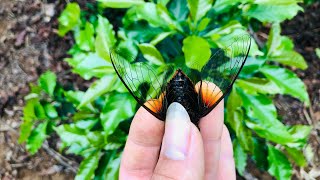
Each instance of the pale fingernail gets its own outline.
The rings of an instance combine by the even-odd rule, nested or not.
[[[176,102],[174,102],[168,107],[165,124],[165,132],[163,142],[164,153],[167,158],[174,160],[184,160],[186,156],[187,152],[188,145],[190,133],[191,123],[190,118],[187,112],[184,107],[180,104]]]

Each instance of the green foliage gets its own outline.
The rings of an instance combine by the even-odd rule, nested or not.
[[[294,97],[309,105],[310,101],[305,86],[295,73],[286,68],[290,66],[304,70],[307,66],[304,58],[294,50],[293,42],[287,37],[281,35],[280,23],[286,19],[291,19],[302,9],[298,4],[300,0],[287,0],[283,1],[265,0],[156,0],[157,3],[140,0],[99,0],[93,6],[95,14],[87,16],[88,12],[82,11],[77,3],[69,3],[59,17],[59,35],[62,36],[71,31],[76,42],[69,52],[70,57],[65,59],[71,67],[73,72],[85,79],[94,81],[86,91],[79,91],[64,88],[56,82],[56,76],[51,72],[44,73],[39,79],[38,85],[30,85],[30,94],[25,97],[26,102],[22,119],[20,143],[26,142],[27,150],[34,155],[51,133],[57,133],[61,141],[61,150],[83,157],[76,179],[118,179],[118,175],[121,153],[125,143],[130,122],[137,108],[136,102],[121,83],[112,67],[109,55],[110,49],[117,48],[128,55],[127,60],[134,64],[136,57],[144,57],[149,65],[155,68],[161,79],[163,65],[183,64],[198,70],[205,65],[211,55],[211,48],[225,48],[230,45],[230,41],[253,29],[257,31],[267,24],[272,24],[267,43],[258,46],[255,39],[251,40],[251,50],[247,61],[227,100],[226,107],[226,122],[232,134],[236,167],[240,175],[244,173],[248,159],[252,159],[259,168],[268,172],[277,179],[291,179],[292,163],[301,167],[307,164],[302,152],[312,128],[300,125],[288,126],[281,122],[273,102],[274,95],[285,94]],[[112,8],[121,8],[118,15]],[[143,82],[137,82],[137,87]]]

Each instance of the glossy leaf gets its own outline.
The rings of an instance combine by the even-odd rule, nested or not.
[[[64,94],[67,100],[76,106],[78,106],[80,103],[85,93],[86,92],[78,91],[68,91],[64,92]],[[93,112],[97,112],[96,111],[92,104],[90,103],[86,104],[88,105],[83,106],[83,108],[89,110]]]
[[[101,95],[109,91],[112,87],[116,81],[117,77],[115,74],[111,74],[113,75],[109,75],[105,76],[99,80],[95,81],[89,88],[85,93],[82,100],[81,101],[80,105],[76,108],[80,108],[91,102]]]
[[[64,124],[66,125],[61,125],[55,128],[55,130],[59,136],[63,144],[62,149],[68,146],[69,146],[68,151],[69,152],[76,154],[80,154],[83,150],[87,149],[90,145],[90,143],[86,135],[86,131],[83,130],[78,128],[73,124]]]
[[[48,103],[44,105],[44,109],[46,113],[47,117],[52,118],[50,119],[54,119],[58,117],[58,114],[55,108],[55,107]]]
[[[226,119],[231,128],[235,131],[238,141],[241,145],[244,150],[248,151],[252,151],[253,147],[253,143],[251,130],[246,127],[245,125],[244,116],[243,112],[241,108],[242,104],[242,101],[240,97],[237,93],[235,88],[233,88],[228,98],[227,105],[227,110]]]
[[[183,40],[183,45],[182,50],[184,53],[185,57],[186,65],[191,68],[195,68],[200,71],[201,71],[201,68],[206,64],[209,59],[211,55],[211,53],[210,46],[206,40],[200,37],[196,36],[189,36]]]
[[[42,145],[42,144],[46,138],[47,134],[46,135],[47,124],[48,126],[48,121],[47,121],[40,124],[34,129],[32,131],[28,139],[27,138],[26,146],[27,150],[32,154],[34,154],[39,150]]]
[[[285,36],[281,36],[280,33],[281,31],[280,26],[278,23],[274,23],[272,26],[270,33],[270,37],[268,38],[267,45],[268,50],[267,57],[268,60],[279,62],[285,65],[288,65],[296,67],[301,69],[305,69],[307,68],[307,64],[302,56],[294,50],[294,45],[292,41],[292,40]]]
[[[97,35],[95,41],[95,49],[97,54],[104,59],[110,62],[110,58],[109,54],[110,54],[109,50],[114,46],[117,40],[116,41],[115,33],[113,29],[113,25],[108,21],[108,19],[101,16],[98,16],[98,18]]]
[[[303,82],[298,78],[296,74],[291,71],[287,69],[274,66],[266,65],[259,69],[267,78],[275,83],[280,89],[283,94],[287,94],[297,98],[304,102],[309,106],[310,102],[306,88]]]
[[[96,1],[101,2],[104,7],[115,8],[128,8],[134,5],[135,5],[143,4],[145,2],[142,0],[98,0]]]
[[[295,3],[293,4],[286,5],[268,4],[252,4],[247,12],[245,12],[245,15],[250,17],[255,18],[262,22],[281,22],[287,19],[292,19],[298,12],[304,10],[300,6]]]
[[[88,179],[92,179],[94,175],[94,172],[98,165],[101,154],[101,151],[97,150],[94,150],[90,155],[83,160],[82,161],[79,167],[79,169],[75,178],[75,180],[81,180]]]
[[[217,12],[216,13],[220,14],[221,13],[228,12],[228,10],[229,10],[237,4],[242,3],[250,2],[252,0],[216,0],[214,3],[213,9]]]
[[[80,8],[78,4],[76,3],[68,3],[66,7],[61,14],[58,19],[59,23],[58,33],[60,36],[64,36],[65,34],[71,30],[79,23],[80,19]]]
[[[282,152],[275,148],[271,145],[268,145],[268,159],[269,167],[268,172],[279,180],[287,180],[291,179],[292,173],[292,168],[287,158]]]
[[[236,138],[233,142],[234,155],[235,161],[235,165],[237,170],[239,174],[243,176],[247,163],[247,155],[244,150],[238,142]]]
[[[81,30],[75,34],[75,39],[76,43],[81,50],[88,51],[93,51],[94,49],[94,29],[93,25],[88,22],[87,21],[83,30]]]
[[[253,77],[254,78],[246,79],[238,79],[236,82],[237,86],[241,87],[243,90],[250,94],[254,94],[254,95],[259,93],[266,94],[276,94],[281,93],[281,91],[279,87],[273,82],[266,79]]]
[[[83,59],[78,59],[78,57],[72,58],[65,60],[73,67],[72,71],[78,74],[84,78],[84,79],[88,80],[93,77],[98,77],[100,78],[108,74],[110,74],[114,73],[114,70],[112,66],[111,62],[106,61],[98,56],[98,55],[94,53],[90,53],[80,57]]]
[[[157,12],[159,15],[162,20],[163,18],[163,20],[168,26],[171,30],[183,31],[182,27],[180,25],[176,20],[170,13],[166,7],[160,4],[157,4]]]
[[[252,96],[241,91],[239,91],[242,99],[243,100],[243,104],[247,114],[251,118],[246,120],[246,125],[250,128],[254,130],[259,136],[280,144],[285,144],[290,142],[294,142],[294,139],[288,131],[285,125],[280,122],[277,118],[277,113],[275,107],[270,99],[263,95]]]
[[[163,40],[172,34],[172,32],[165,32],[161,33],[155,37],[151,42],[150,40],[150,45],[151,43],[154,47],[156,45]]]
[[[202,18],[202,17],[206,15],[206,14],[212,6],[213,0],[187,0],[189,9],[190,10],[190,14],[193,21],[196,22]]]
[[[105,132],[107,136],[108,135],[112,134],[121,121],[125,120],[133,116],[135,112],[134,109],[136,105],[136,101],[133,98],[129,93],[118,93],[114,94],[111,94],[107,99],[104,107],[103,108],[101,115],[100,113],[101,122]]]
[[[188,3],[187,5],[187,0],[173,0],[175,1],[170,1],[168,5],[169,6],[168,8],[171,13],[172,13],[176,20],[180,21],[184,21],[187,17],[188,13],[189,15]]]
[[[40,76],[38,83],[41,88],[47,93],[51,96],[53,96],[54,90],[56,86],[56,76],[53,72],[49,71],[46,72]]]
[[[225,25],[210,31],[206,34],[204,36],[208,38],[213,42],[220,48],[224,49],[228,47],[234,40],[238,38],[242,35],[247,34],[246,28],[239,23],[238,21],[234,20],[232,21],[231,21]],[[251,46],[249,54],[251,56],[261,56],[264,54],[259,49],[255,41],[251,37]]]
[[[129,26],[137,21],[141,20],[145,20],[152,26],[156,27],[160,27],[167,28],[168,26],[165,22],[160,16],[157,10],[157,5],[153,3],[149,2],[148,3],[144,3],[140,5],[130,8],[123,19],[124,27]]]
[[[144,44],[139,44],[138,46],[144,57],[146,59],[150,62],[157,65],[163,65],[165,63],[163,58],[159,51],[156,48],[156,47],[151,44],[143,43]]]
[[[316,52],[317,57],[320,58],[320,48],[316,48],[315,52]]]
[[[295,148],[293,148],[285,147],[285,149],[290,159],[292,159],[297,165],[301,167],[305,167],[307,164],[307,162],[302,151]]]
[[[290,127],[288,131],[289,131],[291,135],[295,138],[295,142],[293,143],[288,142],[287,146],[295,148],[302,148],[307,144],[308,138],[312,129],[312,127],[311,126],[303,125],[297,125]]]

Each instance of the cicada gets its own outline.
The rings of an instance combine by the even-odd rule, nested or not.
[[[154,116],[160,120],[165,120],[167,110],[170,104],[174,102],[178,102],[185,108],[189,115],[191,120],[194,124],[198,125],[200,119],[212,111],[231,89],[241,70],[244,65],[249,53],[251,44],[251,39],[249,35],[242,35],[232,41],[228,47],[223,49],[219,48],[211,48],[211,57],[206,60],[204,65],[198,65],[201,64],[197,62],[189,63],[176,63],[169,60],[166,64],[160,65],[155,65],[144,59],[142,55],[135,57],[131,57],[128,52],[125,52],[120,49],[115,49],[111,50],[110,57],[114,68],[121,81],[138,103]]]

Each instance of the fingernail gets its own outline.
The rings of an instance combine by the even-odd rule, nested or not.
[[[184,160],[186,156],[187,152],[188,145],[190,133],[191,123],[190,118],[187,112],[184,107],[180,104],[176,102],[174,102],[168,107],[165,124],[165,131],[163,143],[164,153],[167,158],[174,160]]]

